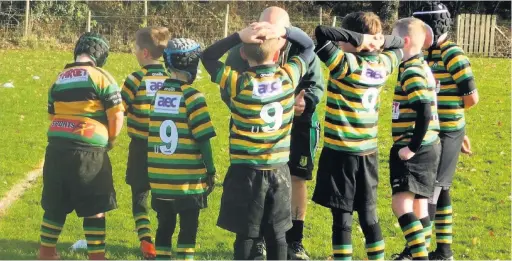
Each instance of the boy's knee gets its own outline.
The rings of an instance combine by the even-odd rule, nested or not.
[[[105,213],[101,213],[91,216],[90,216],[86,218],[104,218],[105,217]]]
[[[374,210],[364,211],[358,211],[359,221],[360,225],[363,230],[367,227],[373,226],[374,225],[378,223],[378,219],[376,209],[372,209]]]

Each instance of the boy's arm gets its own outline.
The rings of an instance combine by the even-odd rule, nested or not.
[[[54,114],[55,116],[54,100],[52,96],[52,90],[54,85],[52,85],[48,92],[48,105],[47,103],[48,118],[49,120],[53,120]]]
[[[380,56],[384,62],[388,74],[392,74],[399,65],[403,57],[403,52],[401,48],[403,48],[404,42],[402,38],[390,35],[385,35],[384,38],[383,52],[380,55]]]
[[[100,89],[100,98],[107,116],[108,122],[109,144],[110,148],[119,134],[123,126],[124,116],[125,109],[122,103],[122,98],[121,91],[116,82],[114,82],[111,76],[105,79]]]
[[[460,94],[463,98],[464,104],[464,108],[467,109],[477,104],[479,100],[479,98],[474,77],[469,60],[464,54],[463,50],[458,46],[450,41],[445,43],[441,44],[441,54],[444,65],[447,70],[455,81]]]
[[[198,146],[200,150],[202,157],[204,163],[207,171],[207,175],[215,175],[216,171],[214,164],[213,155],[210,141],[209,139],[198,143]]]
[[[125,80],[121,89],[122,103],[126,113],[133,103],[133,99],[134,100],[138,90],[138,87],[141,83],[143,76],[142,74],[138,72],[133,72],[135,73],[130,74]]]
[[[417,118],[416,116],[414,131],[408,146],[411,151],[415,153],[418,151],[421,146],[423,139],[427,133],[431,117],[432,117],[431,107],[430,103],[419,103],[412,107],[416,112]]]
[[[211,76],[211,80],[219,85],[223,96],[230,97],[230,98],[236,95],[236,89],[237,83],[239,76],[238,72],[231,69],[231,67],[227,66],[219,60],[228,50],[237,45],[241,43],[241,39],[238,33],[234,33],[226,38],[216,42],[204,50],[201,56],[201,60],[205,68]]]
[[[338,28],[326,26],[320,26],[322,25],[316,27],[315,32],[315,36],[317,40],[317,48],[321,48],[329,42],[332,41],[336,42],[340,41],[343,42],[347,42],[351,44],[355,47],[358,47],[362,45],[364,40],[364,35],[362,34],[347,30],[342,28]]]
[[[313,60],[315,56],[314,49],[314,42],[305,32],[300,29],[296,27],[285,27],[286,33],[286,37],[289,42],[293,45],[299,48],[299,56],[306,64],[310,64]]]

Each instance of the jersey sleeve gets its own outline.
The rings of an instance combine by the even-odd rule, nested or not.
[[[425,76],[419,68],[407,68],[402,74],[400,82],[403,90],[405,91],[407,95],[408,101],[411,105],[415,105],[421,103],[431,103],[433,98],[429,95],[429,91],[427,87],[427,80]]]
[[[194,90],[188,96],[185,101],[187,109],[188,121],[188,125],[193,137],[197,142],[201,142],[210,139],[216,135],[210,116],[204,95],[200,92]]]
[[[140,72],[133,72],[135,73],[130,74],[125,80],[121,89],[122,103],[122,104],[126,111],[127,111],[130,106],[131,106],[136,95],[143,76]]]
[[[328,69],[332,78],[338,80],[344,78],[349,75],[358,68],[358,63],[356,57],[352,54],[343,52],[341,49],[337,48],[325,62]]]
[[[48,91],[48,102],[47,107],[48,114],[53,115],[55,114],[54,100],[52,96],[52,92],[54,84]]]
[[[394,49],[390,50],[387,50],[383,52],[379,55],[383,62],[384,62],[386,70],[388,74],[392,74],[396,68],[398,68],[399,65],[401,61],[403,54],[403,53],[401,49]]]
[[[112,76],[105,71],[100,70],[103,74],[99,82],[96,83],[99,90],[99,96],[101,100],[108,117],[116,113],[125,111],[122,101],[121,90]]]
[[[234,70],[229,66],[223,64],[219,68],[215,77],[212,77],[215,83],[219,84],[222,95],[228,97],[233,98],[237,95],[239,91],[237,87],[237,84],[241,76],[238,72]]]
[[[462,49],[454,43],[450,42],[447,42],[441,45],[441,56],[446,69],[450,74],[453,79],[456,83],[461,93],[471,93],[476,89],[473,81],[474,77],[469,60]]]
[[[287,63],[283,66],[284,71],[287,73],[291,80],[294,88],[297,87],[300,81],[307,71],[307,66],[304,60],[299,56],[294,56],[289,59]]]

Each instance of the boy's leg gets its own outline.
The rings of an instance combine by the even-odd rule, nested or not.
[[[332,234],[333,260],[351,260],[353,251],[352,246],[352,242],[351,238],[353,217],[352,212],[346,211],[341,209],[337,209],[333,208],[331,211],[333,217]]]
[[[416,195],[414,201],[414,206],[413,204],[414,212],[414,213],[421,223],[422,224],[425,237],[425,245],[428,251],[431,241],[432,230],[431,221],[429,215],[428,202],[428,198],[422,196]]]
[[[428,253],[425,244],[425,237],[421,223],[414,213],[413,208],[415,194],[408,192],[397,192],[392,197],[392,206],[395,216],[398,217],[399,224],[404,234],[404,236],[407,242],[407,246],[413,260],[428,260]]]
[[[254,247],[255,241],[260,240],[262,239],[258,238],[252,238],[242,234],[237,234],[235,239],[234,246],[234,260],[251,260],[254,252]]]
[[[161,200],[153,198],[151,202],[152,202],[152,208],[157,212],[158,226],[156,233],[155,243],[156,247],[156,260],[171,260],[172,251],[172,237],[175,231],[177,216],[177,214],[174,209],[172,202],[168,201]]]
[[[45,211],[41,225],[40,234],[40,247],[38,257],[38,259],[47,260],[54,260],[59,259],[59,255],[57,254],[56,247],[57,242],[66,220],[66,214],[58,214]]]
[[[358,211],[360,225],[365,236],[365,244],[367,255],[369,260],[384,260],[385,252],[385,245],[377,215],[376,209],[365,211]]]
[[[180,212],[180,232],[178,237],[177,248],[177,260],[194,260],[196,242],[196,238],[198,229],[199,221],[199,216],[200,210],[196,208],[197,209],[188,209]]]
[[[106,224],[105,215],[102,213],[96,215],[84,218],[83,223],[83,227],[85,235],[87,242],[87,247],[88,255],[90,260],[105,260],[105,246],[106,228]]]
[[[436,252],[440,254],[445,259],[450,259],[453,257],[453,253],[451,249],[452,239],[452,215],[453,217],[452,208],[450,194],[450,189],[443,189],[440,194],[439,199],[437,203],[437,207],[435,217],[436,235],[436,239],[437,247]]]

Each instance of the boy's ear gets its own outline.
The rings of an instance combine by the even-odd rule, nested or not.
[[[149,51],[147,48],[144,48],[143,50],[143,54],[144,58],[151,58]]]
[[[411,43],[411,38],[409,36],[405,36],[404,38],[403,36],[404,43],[404,47],[409,46]]]
[[[239,49],[239,50],[241,58],[245,61],[247,61],[247,56],[245,54],[243,46]]]

